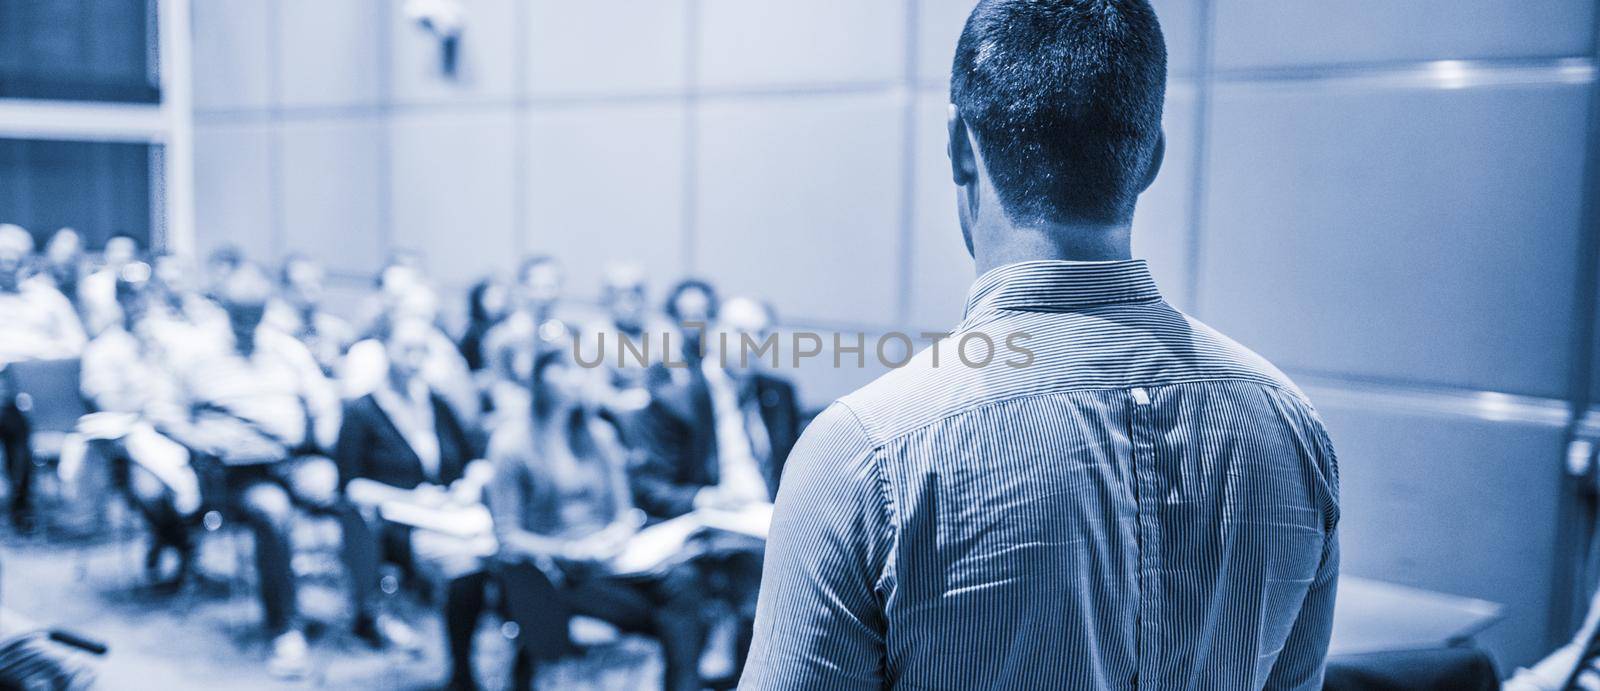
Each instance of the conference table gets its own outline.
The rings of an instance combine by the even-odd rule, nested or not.
[[[1341,576],[1335,609],[1330,655],[1346,655],[1457,646],[1469,643],[1475,635],[1501,619],[1502,608],[1499,604],[1354,576]]]
[[[1502,618],[1502,607],[1496,603],[1347,575],[1340,578],[1328,662],[1327,691],[1390,689],[1469,691],[1497,689],[1499,673],[1487,652],[1472,644],[1475,636]]]

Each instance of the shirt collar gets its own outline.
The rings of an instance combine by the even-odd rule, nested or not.
[[[1000,310],[1023,310],[1059,312],[1103,305],[1157,300],[1161,297],[1145,260],[1095,261],[1036,260],[1015,263],[997,267],[980,276],[969,291],[965,314],[966,319]]]

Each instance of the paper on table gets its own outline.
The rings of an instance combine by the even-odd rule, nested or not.
[[[480,504],[464,505],[443,505],[436,507],[429,507],[406,501],[385,501],[378,507],[385,520],[426,530],[430,530],[459,537],[472,537],[492,532],[492,518],[486,507]]]
[[[619,575],[633,575],[653,572],[685,554],[690,542],[698,535],[709,530],[727,532],[765,540],[769,530],[773,507],[768,503],[750,505],[736,510],[702,509],[653,525],[638,532],[611,563],[612,572]]]
[[[693,512],[642,529],[631,538],[620,554],[612,559],[610,566],[613,573],[620,575],[642,574],[657,570],[684,551],[690,539],[703,528],[698,517]]]
[[[708,528],[759,538],[765,540],[768,536],[773,515],[773,504],[764,503],[750,504],[737,510],[702,509],[696,512],[699,516],[701,523]]]

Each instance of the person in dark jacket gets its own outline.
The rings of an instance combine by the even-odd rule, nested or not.
[[[378,611],[379,564],[385,561],[411,567],[410,530],[378,520],[375,506],[387,495],[386,488],[452,495],[464,502],[475,501],[481,494],[481,479],[467,469],[477,454],[477,446],[448,403],[418,376],[427,356],[431,325],[419,320],[402,320],[393,324],[384,338],[389,374],[376,390],[347,404],[334,454],[339,470],[340,485],[347,500],[341,518],[345,532],[345,561],[351,577],[356,633],[375,646],[409,646],[416,639],[410,628]]]
[[[630,478],[637,505],[655,518],[673,518],[701,508],[734,510],[775,500],[785,461],[799,437],[803,421],[794,385],[785,378],[761,367],[759,357],[741,357],[739,350],[743,342],[763,343],[774,321],[771,309],[757,300],[735,297],[722,304],[717,323],[705,333],[708,340],[705,359],[686,377],[654,376],[651,402],[636,421],[639,461]],[[731,603],[739,617],[734,659],[736,675],[749,645],[761,570],[760,553],[745,551],[712,551],[697,559],[713,596]]]

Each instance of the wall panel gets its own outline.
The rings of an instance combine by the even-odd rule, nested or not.
[[[282,0],[278,5],[278,28],[274,33],[278,43],[276,51],[278,88],[282,105],[288,107],[376,106],[379,100],[381,23],[374,20],[380,15],[379,0]]]
[[[393,241],[395,248],[421,252],[427,269],[446,286],[462,287],[495,270],[507,271],[515,264],[514,213],[513,115],[508,112],[428,112],[395,116],[390,126],[391,185]]]
[[[381,122],[375,118],[297,121],[284,124],[282,134],[282,160],[279,183],[285,250],[308,254],[332,270],[358,274],[370,273],[385,260],[385,230],[380,227],[382,191],[382,148],[386,142]]]
[[[1201,316],[1284,366],[1372,379],[1396,380],[1558,397],[1567,392],[1583,157],[1588,87],[1558,84],[1447,90],[1351,87],[1226,85],[1217,89],[1212,122],[1200,300]]]
[[[813,84],[883,83],[903,77],[906,63],[904,45],[906,0],[813,0],[803,3],[777,2],[750,2],[746,0],[701,0],[696,61],[699,85],[715,89],[742,87],[795,87]]]
[[[681,91],[686,85],[689,0],[614,0],[575,2],[564,0],[539,0],[529,3],[524,45],[527,57],[526,88],[536,96],[609,95]]]
[[[1343,572],[1503,603],[1505,618],[1482,635],[1479,641],[1494,652],[1503,670],[1538,659],[1546,649],[1546,625],[1553,588],[1563,435],[1561,425],[1486,421],[1465,416],[1390,409],[1367,397],[1310,389],[1328,425],[1340,460],[1342,568]]]
[[[1351,0],[1329,3],[1316,0],[1216,0],[1216,58],[1219,69],[1382,63],[1442,59],[1549,57],[1593,54],[1594,3],[1590,0]]]
[[[901,181],[902,118],[898,98],[873,95],[800,98],[734,99],[704,104],[697,123],[698,167],[694,268],[720,281],[730,293],[749,292],[772,299],[786,315],[803,320],[879,324],[889,323],[896,315]]]
[[[276,14],[275,4],[253,0],[211,0],[192,4],[193,37],[193,98],[196,111],[258,109],[273,106],[274,47],[271,42]]]
[[[197,127],[195,133],[195,181],[197,252],[202,256],[219,247],[228,244],[237,245],[252,258],[262,261],[276,261],[279,244],[275,220],[278,201],[275,197],[272,162],[276,133],[276,125],[234,124]]]
[[[643,266],[657,294],[682,274],[685,242],[683,184],[685,145],[685,108],[680,104],[552,108],[536,111],[529,116],[530,143],[524,159],[530,162],[527,195],[530,224],[525,245],[532,251],[553,253],[566,263],[569,292],[587,299],[598,298],[601,275],[607,262],[624,261]]]

